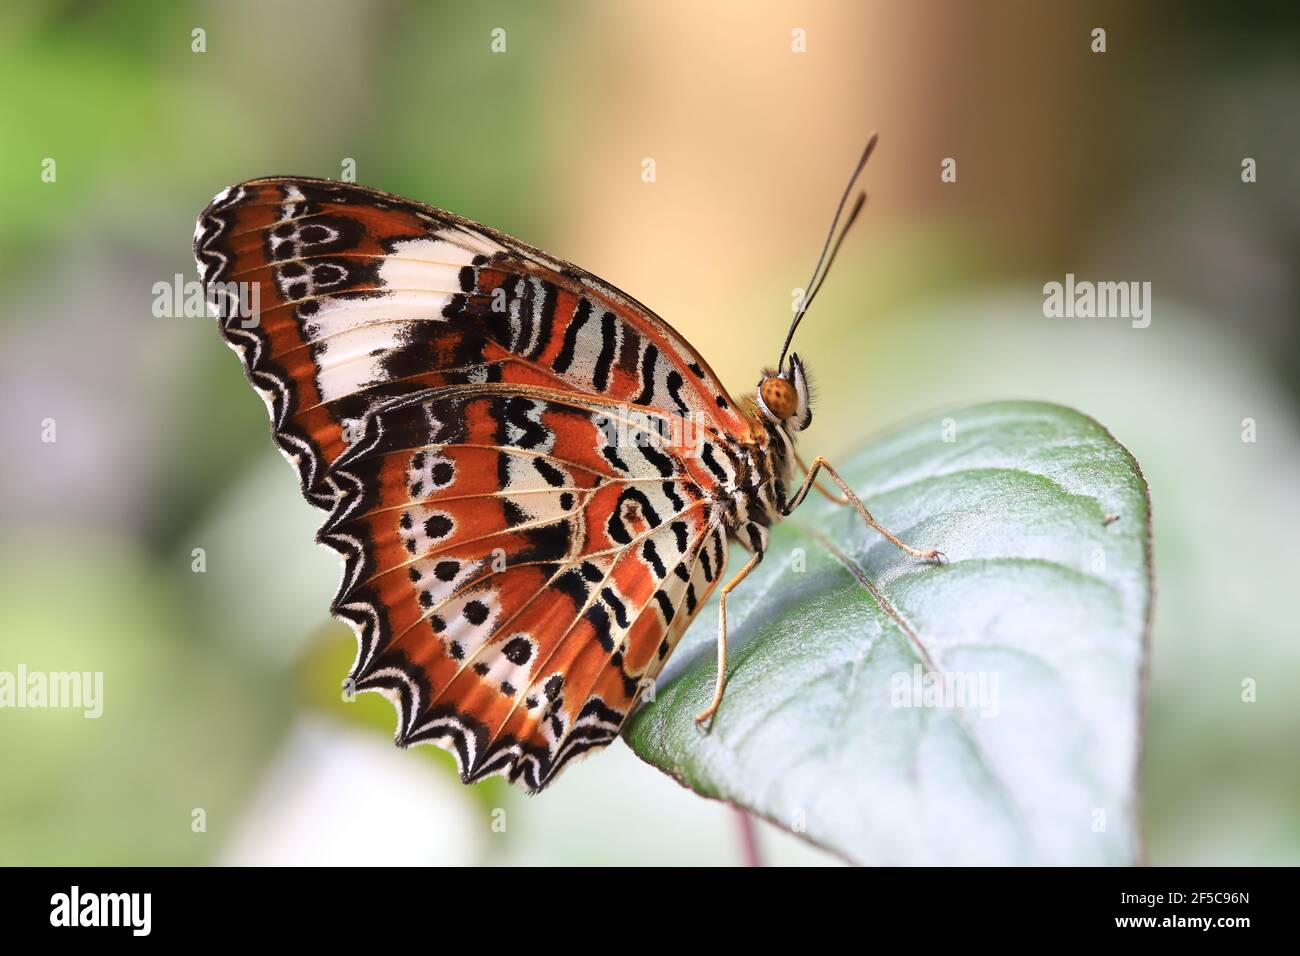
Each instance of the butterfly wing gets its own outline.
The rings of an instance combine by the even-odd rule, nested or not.
[[[343,553],[348,565],[333,610],[357,630],[360,649],[351,677],[356,689],[382,691],[399,709],[398,743],[433,743],[453,752],[466,782],[501,773],[537,791],[568,761],[614,739],[646,681],[653,678],[721,574],[727,557],[721,513],[681,448],[611,442],[611,435],[645,425],[626,422],[626,406],[573,393],[500,384],[441,387],[392,400],[371,413],[364,436],[334,463],[341,493],[320,538]]]
[[[346,183],[268,178],[229,188],[200,216],[194,247],[203,281],[222,303],[238,302],[238,283],[255,283],[261,298],[258,322],[224,307],[219,326],[270,410],[275,440],[297,470],[307,500],[331,511],[319,539],[342,553],[347,567],[332,611],[355,627],[360,649],[350,679],[357,690],[380,690],[398,707],[398,743],[430,742],[454,752],[466,782],[499,773],[540,790],[568,760],[610,741],[721,575],[726,561],[726,530],[715,491],[738,467],[721,435],[748,436],[749,425],[705,363],[670,327],[634,300],[593,276],[497,232],[436,209]]]
[[[193,246],[201,278],[210,291],[258,289],[259,315],[256,323],[227,308],[219,321],[223,336],[239,354],[249,378],[269,406],[276,443],[298,471],[303,493],[316,505],[329,509],[338,493],[328,472],[347,444],[345,433],[384,400],[442,384],[504,382],[575,390],[666,410],[739,435],[748,434],[748,424],[701,357],[667,324],[629,296],[592,275],[499,232],[435,208],[351,184],[301,178],[253,179],[222,191],[199,217]]]

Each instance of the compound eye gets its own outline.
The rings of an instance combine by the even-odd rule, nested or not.
[[[786,379],[769,375],[761,382],[759,390],[762,402],[771,413],[780,420],[785,420],[793,416],[797,412],[798,399],[795,387]]]

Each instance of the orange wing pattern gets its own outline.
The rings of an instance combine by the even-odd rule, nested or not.
[[[608,445],[611,420],[622,408],[600,400],[505,385],[473,385],[430,390],[394,400],[371,415],[365,435],[336,462],[334,472],[344,492],[320,536],[347,556],[347,572],[333,611],[354,624],[361,643],[352,677],[358,690],[381,690],[399,707],[398,743],[433,742],[454,752],[466,782],[499,772],[538,790],[571,758],[614,739],[646,680],[655,676],[696,610],[715,585],[726,561],[725,531],[717,505],[691,475],[687,457]]]
[[[295,467],[307,499],[330,511],[319,538],[346,558],[344,579],[331,610],[356,629],[360,650],[350,678],[357,689],[382,691],[398,706],[398,744],[430,742],[454,752],[466,782],[497,773],[540,790],[568,760],[610,741],[724,571],[728,528],[726,495],[746,466],[738,449],[752,429],[700,357],[664,322],[614,287],[515,240],[437,209],[352,185],[308,179],[264,179],[223,190],[199,218],[194,249],[203,280],[219,303],[238,292],[229,283],[258,283],[261,321],[249,324],[227,307],[219,313],[220,328],[271,412],[274,439]]]
[[[328,470],[347,444],[343,432],[387,398],[445,384],[499,382],[573,390],[677,413],[734,435],[748,434],[748,424],[701,357],[668,325],[635,300],[593,276],[496,231],[434,208],[363,187],[324,180],[270,177],[231,187],[219,194],[199,217],[194,247],[201,278],[212,290],[234,283],[258,283],[261,321],[251,329],[234,314],[221,318],[221,330],[270,408],[276,442],[298,471],[303,490],[312,502],[328,509],[336,494]]]

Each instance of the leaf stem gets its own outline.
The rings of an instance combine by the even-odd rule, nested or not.
[[[738,807],[733,807],[732,811],[738,824],[741,838],[741,845],[743,860],[743,865],[750,867],[759,867],[763,866],[758,845],[753,819],[747,811]]]

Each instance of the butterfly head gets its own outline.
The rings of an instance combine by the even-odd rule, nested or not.
[[[794,431],[803,431],[812,421],[811,399],[806,370],[798,356],[792,353],[782,370],[766,370],[759,383],[756,396],[758,405],[766,415]]]

